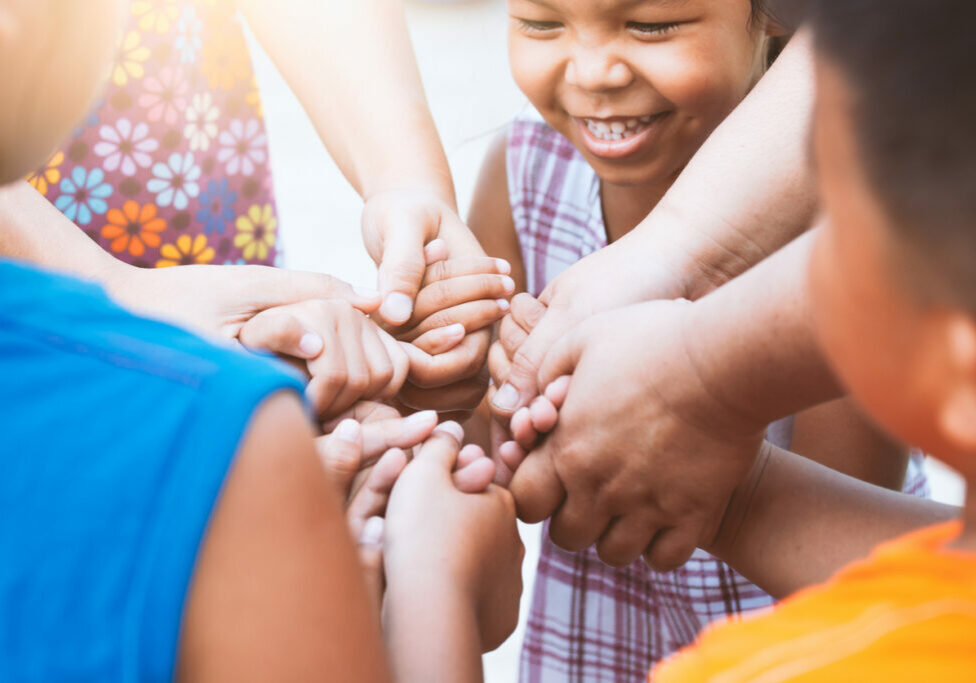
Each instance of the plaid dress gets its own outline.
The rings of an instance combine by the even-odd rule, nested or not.
[[[694,641],[699,631],[713,620],[769,606],[774,600],[718,559],[699,549],[683,567],[668,573],[653,572],[641,560],[620,570],[601,563],[594,548],[575,553],[563,551],[549,540],[547,525],[543,532],[540,557],[520,665],[522,683],[547,683],[615,681],[645,681],[648,670],[658,661]],[[570,142],[543,122],[536,112],[530,111],[516,118],[508,131],[507,166],[510,203],[526,271],[529,292],[537,297],[547,283],[573,263],[607,245],[598,177]],[[929,495],[920,456],[915,456],[909,468],[905,490],[916,495]],[[772,424],[766,437],[779,446],[790,445],[792,419]]]

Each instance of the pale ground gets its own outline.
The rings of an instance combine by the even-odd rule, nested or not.
[[[408,1],[408,19],[430,103],[454,173],[462,215],[466,213],[480,164],[490,139],[526,103],[509,76],[505,47],[506,17],[504,0],[467,0],[463,2],[426,3],[419,0]],[[277,198],[287,267],[327,272],[359,285],[375,285],[375,269],[361,245],[359,229],[360,200],[335,167],[293,95],[259,47],[253,51],[267,117]],[[524,567],[525,589],[519,630],[498,650],[485,657],[486,681],[504,683],[517,680],[517,663],[539,544],[539,527],[522,527],[527,553]],[[962,486],[957,477],[936,464],[932,471],[937,498],[958,504],[962,498]]]

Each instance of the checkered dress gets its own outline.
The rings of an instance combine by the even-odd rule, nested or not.
[[[523,683],[548,683],[646,680],[647,671],[659,660],[694,641],[699,631],[712,620],[772,605],[773,599],[719,560],[699,549],[681,569],[666,573],[653,572],[641,560],[621,570],[602,564],[593,548],[577,553],[562,551],[548,539],[547,527],[543,534],[538,569],[521,659],[520,676]],[[507,166],[510,203],[525,266],[529,293],[537,296],[549,281],[575,262],[606,245],[598,177],[570,142],[543,122],[535,111],[518,116],[508,131]],[[912,459],[904,490],[917,495],[929,495],[920,457]],[[772,425],[767,438],[781,446],[789,446],[792,423],[788,420]]]

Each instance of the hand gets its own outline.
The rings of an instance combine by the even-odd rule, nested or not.
[[[236,338],[242,326],[256,314],[270,308],[311,299],[342,299],[364,313],[370,313],[380,307],[379,293],[354,287],[338,279],[324,274],[283,270],[265,266],[219,266],[199,265],[154,269],[143,269],[121,264],[105,283],[115,300],[140,313],[164,318],[209,334],[214,334],[230,339]]]
[[[381,192],[367,198],[362,217],[362,234],[367,251],[379,267],[378,279],[382,304],[378,314],[390,325],[403,325],[411,318],[416,297],[421,287],[426,270],[425,245],[439,237],[445,240],[451,257],[485,256],[477,241],[457,215],[456,210],[435,193],[421,190],[398,189]]]
[[[397,342],[362,313],[341,299],[316,299],[265,310],[251,318],[239,331],[239,339],[245,347],[269,350],[305,361],[310,379],[305,392],[319,417],[338,415],[361,399],[387,399],[395,396],[405,381],[409,365],[408,356]]]
[[[509,310],[507,298],[514,292],[514,281],[507,275],[511,267],[503,260],[484,257],[469,257],[443,261],[429,265],[409,329],[399,332],[398,339],[409,341],[426,354],[411,353],[411,372],[399,399],[407,407],[448,411],[451,419],[465,419],[483,398],[488,383],[482,369],[489,327]]]
[[[765,425],[753,424],[732,407],[719,403],[703,384],[686,351],[690,302],[661,300],[593,316],[559,341],[546,356],[536,382],[545,387],[563,375],[572,375],[554,430],[527,456],[515,472],[510,488],[517,502],[520,517],[531,523],[553,515],[549,533],[555,543],[569,550],[581,550],[596,542],[601,560],[622,567],[641,555],[658,571],[670,570],[684,563],[696,546],[712,542],[731,494],[751,466],[763,437]]]
[[[489,482],[494,468],[477,446],[460,447],[460,426],[454,425],[458,431],[453,433],[440,429],[421,447],[415,458],[405,469],[393,490],[387,509],[384,544],[385,566],[390,594],[394,600],[428,589],[434,592],[430,600],[444,600],[462,608],[477,621],[483,652],[498,647],[517,625],[519,595],[521,591],[521,562],[524,551],[516,528],[514,502],[505,490],[491,484],[481,494],[466,494],[457,489],[450,476],[463,452],[477,453],[478,457],[469,467],[482,466]]]
[[[543,389],[535,384],[543,358],[556,341],[576,324],[597,313],[653,299],[672,299],[684,296],[686,289],[684,274],[673,270],[664,254],[646,248],[641,241],[640,227],[620,240],[576,263],[549,283],[538,299],[545,307],[544,315],[536,320],[526,341],[518,346],[518,354],[511,359],[511,369],[505,376],[494,378],[498,391],[493,394],[490,406],[493,415],[506,425],[517,410],[528,405]]]

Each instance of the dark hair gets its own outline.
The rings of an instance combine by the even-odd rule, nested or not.
[[[976,3],[971,0],[817,0],[808,4],[807,15],[814,31],[817,56],[838,69],[853,94],[851,122],[865,174],[915,272],[914,284],[929,293],[976,310],[976,48],[968,28],[976,22]]]

